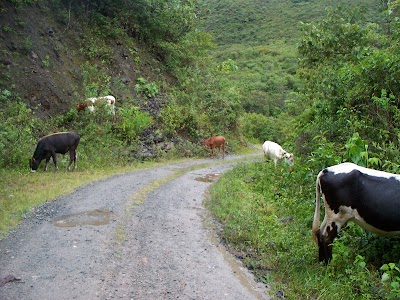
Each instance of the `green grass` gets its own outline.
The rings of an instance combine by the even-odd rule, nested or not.
[[[284,292],[285,299],[390,299],[390,288],[380,281],[381,273],[379,269],[383,263],[398,262],[398,240],[379,238],[365,232],[351,222],[335,241],[333,260],[328,267],[318,262],[318,248],[313,244],[311,229],[314,212],[315,178],[318,171],[300,163],[290,167],[280,165],[275,169],[272,163],[261,162],[255,163],[241,164],[223,175],[217,183],[213,185],[207,205],[213,214],[222,224],[222,234],[227,246],[243,258],[244,264],[252,270],[258,279],[272,287],[273,295],[279,290]],[[382,253],[388,256],[382,259]]]
[[[17,225],[25,216],[31,212],[33,208],[47,201],[53,200],[60,196],[68,194],[72,192],[77,188],[91,182],[103,179],[113,175],[134,171],[146,168],[155,167],[167,162],[147,162],[143,164],[135,164],[124,166],[115,165],[111,167],[98,168],[94,168],[87,170],[82,166],[75,172],[65,172],[60,168],[60,172],[54,173],[54,169],[49,166],[49,172],[43,172],[42,167],[35,173],[31,173],[27,170],[23,171],[0,170],[0,175],[2,179],[0,182],[0,239],[6,235],[8,231]]]

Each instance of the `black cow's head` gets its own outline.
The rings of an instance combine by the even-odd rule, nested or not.
[[[29,166],[31,170],[31,172],[35,172],[38,168],[40,163],[40,161],[35,159],[33,157],[29,159]]]
[[[317,235],[317,236],[319,251],[319,260],[320,262],[324,261],[327,266],[329,262],[332,258],[332,245],[333,241],[338,234],[338,228],[335,222],[331,222],[333,223],[331,225],[327,227],[327,235],[322,235],[319,229]]]

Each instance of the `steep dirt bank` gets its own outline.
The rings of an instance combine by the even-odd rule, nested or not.
[[[0,299],[211,299],[268,299],[264,286],[256,283],[246,270],[216,242],[217,238],[211,238],[214,234],[212,223],[206,221],[206,215],[202,202],[207,188],[223,172],[232,167],[235,157],[229,157],[225,160],[198,160],[115,176],[109,179],[86,186],[69,195],[41,207],[6,239],[0,241],[0,278],[12,274],[21,280],[8,283],[0,288]]]
[[[88,92],[88,87],[92,89],[95,85],[94,93],[101,94],[110,93],[117,97],[118,105],[122,103],[129,97],[137,96],[134,87],[137,82],[137,78],[142,77],[150,81],[159,79],[170,80],[165,72],[153,72],[152,70],[163,70],[162,63],[150,55],[144,46],[139,43],[120,28],[112,27],[118,34],[113,35],[112,29],[105,33],[105,28],[98,28],[98,32],[92,29],[94,23],[87,23],[89,16],[70,8],[61,1],[56,1],[16,7],[8,2],[0,3],[0,92],[7,90],[18,96],[41,116],[53,116],[65,112],[74,107],[76,103],[83,100]],[[90,67],[84,64],[90,61]]]

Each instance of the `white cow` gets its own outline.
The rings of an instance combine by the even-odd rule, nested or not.
[[[274,161],[275,167],[276,165],[278,160],[284,159],[287,163],[291,165],[294,161],[294,157],[293,154],[287,152],[278,144],[274,142],[270,141],[265,141],[263,145],[263,150],[264,154],[267,159],[271,159]]]
[[[86,99],[85,102],[86,106],[90,112],[93,112],[95,109],[95,105],[97,105],[105,102],[108,107],[109,105],[110,110],[110,114],[111,112],[115,117],[115,97],[110,95],[106,95],[108,96],[96,97],[94,97]]]

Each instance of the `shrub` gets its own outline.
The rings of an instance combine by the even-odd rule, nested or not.
[[[389,299],[399,299],[400,297],[400,269],[396,264],[392,263],[387,263],[389,264],[385,264],[380,268],[383,272],[381,281],[382,280],[388,288],[389,292],[386,298]]]
[[[119,139],[125,141],[129,144],[138,139],[139,135],[146,129],[149,128],[152,123],[152,119],[147,112],[141,112],[138,107],[132,106],[128,108],[120,108],[118,112],[119,119],[115,125],[115,130]]]
[[[33,117],[33,113],[23,102],[18,99],[12,101],[6,102],[0,111],[0,167],[7,168],[22,168],[27,166],[29,156],[33,153],[32,147],[35,143],[35,140],[33,136],[32,128],[37,127],[33,125],[39,123],[39,120]]]
[[[261,114],[255,113],[245,113],[239,120],[240,126],[242,130],[243,134],[246,138],[256,140],[262,142],[269,140],[282,144],[285,143],[288,135],[286,132],[286,128],[291,126],[287,122],[288,120],[284,114],[282,114],[276,117],[268,117]]]
[[[135,85],[135,89],[136,93],[145,95],[150,98],[156,96],[158,93],[159,95],[159,90],[156,84],[156,83],[153,82],[149,83],[145,78],[141,77],[140,76],[137,80],[137,84]]]

